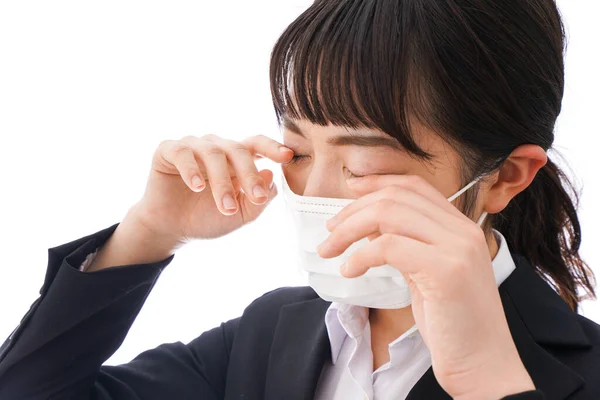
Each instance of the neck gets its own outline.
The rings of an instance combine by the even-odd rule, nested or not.
[[[412,311],[412,307],[408,306],[400,309],[369,309],[369,322],[371,326],[371,331],[376,332],[380,339],[386,341],[385,343],[389,343],[396,339],[413,326],[415,322]],[[498,244],[493,233],[491,231],[487,236],[487,242],[491,261],[495,258],[499,249]]]

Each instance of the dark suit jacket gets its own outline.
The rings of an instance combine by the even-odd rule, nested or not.
[[[116,267],[92,273],[84,273],[76,270],[87,255],[103,244],[116,228],[117,224],[96,233],[49,250],[49,263],[41,294],[12,335],[0,349],[0,400],[41,399],[263,399],[286,400],[313,398],[322,367],[331,356],[323,315],[330,303],[323,301],[309,287],[281,288],[263,295],[248,306],[242,315],[202,334],[187,345],[179,342],[162,345],[142,353],[129,363],[117,366],[101,366],[120,345],[162,270],[171,262],[174,255],[158,263]],[[499,288],[504,308],[513,337],[522,359],[538,390],[509,397],[514,399],[583,400],[600,400],[600,326],[571,311],[564,301],[537,275],[523,257],[513,253],[517,268]],[[408,399],[449,399],[429,369],[410,392]],[[189,318],[198,318],[195,311]]]

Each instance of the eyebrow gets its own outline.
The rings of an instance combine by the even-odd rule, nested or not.
[[[351,145],[367,147],[388,147],[395,150],[404,151],[403,147],[397,140],[390,136],[376,136],[358,131],[347,135],[335,136],[327,139],[328,144],[336,146],[346,146]],[[292,132],[302,137],[306,138],[305,135],[294,121],[287,117],[283,117],[283,126]]]

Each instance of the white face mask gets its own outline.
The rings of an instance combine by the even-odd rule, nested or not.
[[[323,300],[374,308],[387,309],[406,307],[411,304],[411,296],[407,282],[399,271],[390,265],[386,265],[370,268],[364,275],[354,278],[347,278],[341,275],[339,268],[357,249],[369,243],[368,238],[364,238],[354,243],[340,256],[326,259],[319,256],[316,249],[330,234],[325,225],[326,221],[338,213],[347,205],[355,201],[351,199],[342,199],[300,196],[291,191],[283,174],[282,187],[287,210],[291,213],[294,220],[299,243],[300,266],[308,273],[309,284]],[[479,178],[473,181],[448,199],[451,202],[477,182]],[[487,213],[483,212],[476,224],[481,225]]]

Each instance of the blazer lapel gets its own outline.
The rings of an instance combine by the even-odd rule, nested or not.
[[[589,349],[591,345],[578,320],[577,314],[572,311],[567,304],[534,270],[530,263],[521,256],[512,254],[517,268],[501,286],[501,294],[506,316],[514,340],[522,360],[536,387],[543,391],[548,400],[564,400],[585,383],[580,375],[553,356],[551,352],[567,349],[571,352]]]
[[[289,305],[282,307],[280,317],[276,328],[270,353],[265,386],[265,399],[274,399],[278,400],[313,399],[322,368],[325,362],[331,356],[330,344],[326,329],[324,318],[327,309],[331,303],[318,298]]]
[[[543,392],[548,400],[563,400],[583,385],[584,381],[575,371],[562,363],[543,347],[552,345],[552,349],[568,348],[572,351],[583,351],[591,346],[577,319],[577,314],[572,312],[567,305],[537,274],[529,262],[522,256],[512,253],[517,268],[513,272],[499,287],[502,302],[509,327],[520,356],[536,387]],[[440,386],[430,368],[417,383],[408,395],[407,400],[425,399],[430,400],[452,399]]]

